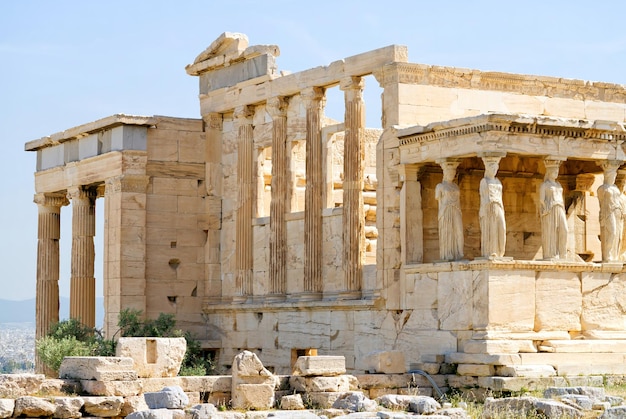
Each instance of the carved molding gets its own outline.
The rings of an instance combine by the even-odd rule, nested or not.
[[[511,123],[505,122],[486,122],[473,125],[456,127],[415,134],[399,138],[400,146],[413,144],[452,138],[486,132],[497,132],[517,134],[533,134],[541,136],[549,136],[588,139],[597,139],[609,141],[626,141],[626,133],[606,130],[587,128],[563,127],[544,125],[540,125],[535,122],[522,123],[520,122]]]

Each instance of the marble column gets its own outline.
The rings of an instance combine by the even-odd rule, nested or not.
[[[617,171],[623,162],[616,160],[608,160],[601,163],[601,166],[603,170],[604,178],[603,184],[599,187],[596,194],[599,202],[599,216],[602,262],[620,262],[620,253],[624,224],[624,201],[621,190],[615,184],[617,175]]]
[[[270,277],[269,294],[275,297],[284,297],[286,290],[286,276],[287,238],[285,214],[287,210],[287,162],[286,142],[287,124],[287,101],[282,97],[275,97],[268,100],[266,109],[272,118],[272,167],[270,217],[270,248],[269,273]]]
[[[35,194],[34,201],[38,206],[38,235],[37,258],[36,299],[36,339],[43,337],[49,332],[51,324],[59,322],[59,271],[60,255],[59,251],[61,208],[69,203],[65,195],[44,193]]]
[[[253,244],[252,229],[252,223],[255,179],[253,167],[253,127],[252,122],[253,108],[246,106],[235,108],[234,115],[238,129],[238,155],[237,160],[238,198],[236,214],[236,291],[236,296],[245,298],[253,294],[252,279],[253,256],[252,249]]]
[[[324,204],[323,200],[325,184],[323,169],[323,156],[321,132],[321,121],[325,103],[324,88],[311,87],[300,92],[306,107],[306,177],[304,227],[305,246],[304,267],[304,293],[320,298],[323,290],[322,267],[322,211]]]
[[[364,81],[359,77],[352,77],[341,80],[340,87],[344,92],[345,100],[345,122],[343,202],[343,262],[345,278],[345,289],[349,292],[361,291],[362,286],[362,280],[365,251],[363,192],[363,177],[364,155],[363,133],[365,126],[365,110],[363,100]]]
[[[80,186],[68,189],[68,195],[72,204],[72,239],[71,262],[70,297],[70,318],[78,319],[85,325],[89,327],[95,327],[95,284],[94,269],[95,251],[94,247],[95,225],[95,210],[96,190]]]
[[[503,203],[503,188],[500,180],[496,176],[501,158],[504,157],[504,153],[496,152],[485,152],[480,155],[483,161],[485,168],[484,176],[480,183],[479,193],[480,199],[479,220],[481,231],[481,249],[482,257],[487,258],[500,258],[504,256],[506,245],[506,228],[505,213]]]

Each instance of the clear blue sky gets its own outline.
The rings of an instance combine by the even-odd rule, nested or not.
[[[223,31],[247,33],[251,44],[275,44],[280,45],[279,70],[299,71],[390,44],[408,45],[410,62],[519,73],[547,75],[626,84],[626,33],[621,22],[626,14],[626,2],[618,1],[417,1],[320,0],[304,2],[290,0],[170,1],[63,1],[8,0],[0,2],[0,137],[2,144],[0,182],[2,201],[0,223],[0,299],[25,299],[35,297],[37,216],[36,205],[32,203],[35,154],[23,152],[25,142],[116,113],[199,117],[197,78],[186,75],[184,68]],[[69,296],[69,269],[71,234],[71,208],[63,208],[61,295]]]

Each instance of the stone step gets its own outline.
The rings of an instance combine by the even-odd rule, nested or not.
[[[591,339],[587,340],[583,339],[579,339],[575,340],[548,340],[541,342],[540,349],[551,352],[568,353],[626,353],[626,340],[621,341],[615,340],[609,340]]]

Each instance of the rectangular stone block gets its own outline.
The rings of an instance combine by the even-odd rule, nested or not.
[[[461,376],[477,376],[475,377],[484,376],[493,376],[495,371],[494,366],[490,365],[480,364],[459,364],[457,367],[457,374]]]
[[[500,354],[524,352],[538,352],[532,340],[469,340],[464,343],[463,350],[466,353],[473,353],[478,354],[482,353],[487,354]]]
[[[480,364],[503,365],[512,365],[521,364],[522,362],[521,354],[495,354],[491,355],[487,354],[472,354],[460,353],[452,353],[446,354],[446,363],[453,364]]]
[[[289,384],[293,390],[300,392],[343,392],[350,391],[350,381],[347,375],[340,375],[342,376],[326,377],[314,377],[292,376],[289,380]]]
[[[305,405],[308,405],[314,408],[322,409],[326,409],[331,408],[335,401],[344,393],[342,392],[309,392],[304,397],[305,401]]]
[[[232,400],[232,409],[258,410],[268,409],[273,407],[275,399],[274,386],[267,384],[239,384],[233,389]]]
[[[537,276],[536,285],[536,305],[535,330],[556,330],[577,331],[581,330],[582,297],[581,286],[581,281],[577,273],[573,272],[558,272],[551,271],[547,272],[539,272]]]
[[[511,271],[481,270],[474,280],[474,297],[473,328],[503,330],[514,332],[529,332],[534,330],[535,322],[535,273],[528,271]]]
[[[345,374],[346,370],[345,365],[345,356],[302,356],[298,358],[294,367],[293,375],[310,376],[333,376]]]
[[[83,380],[112,381],[128,381],[138,379],[137,374],[134,368],[134,363],[132,358],[128,357],[65,357],[59,369],[59,378],[65,378]]]
[[[378,352],[369,353],[365,358],[366,369],[371,373],[396,374],[402,374],[406,372],[405,360],[404,353],[400,351],[382,351]]]
[[[535,378],[556,376],[556,370],[550,365],[512,365],[510,366],[495,366],[496,375],[506,377],[531,377]]]
[[[473,277],[477,273],[470,271],[455,271],[451,272],[439,272],[438,277],[437,298],[438,304],[437,308],[440,327],[443,330],[469,330],[472,326],[473,300]]]
[[[125,397],[138,395],[142,393],[142,386],[141,381],[137,380],[133,381],[104,381],[84,380],[80,380],[81,385],[84,392],[90,395],[99,396],[121,396]]]

